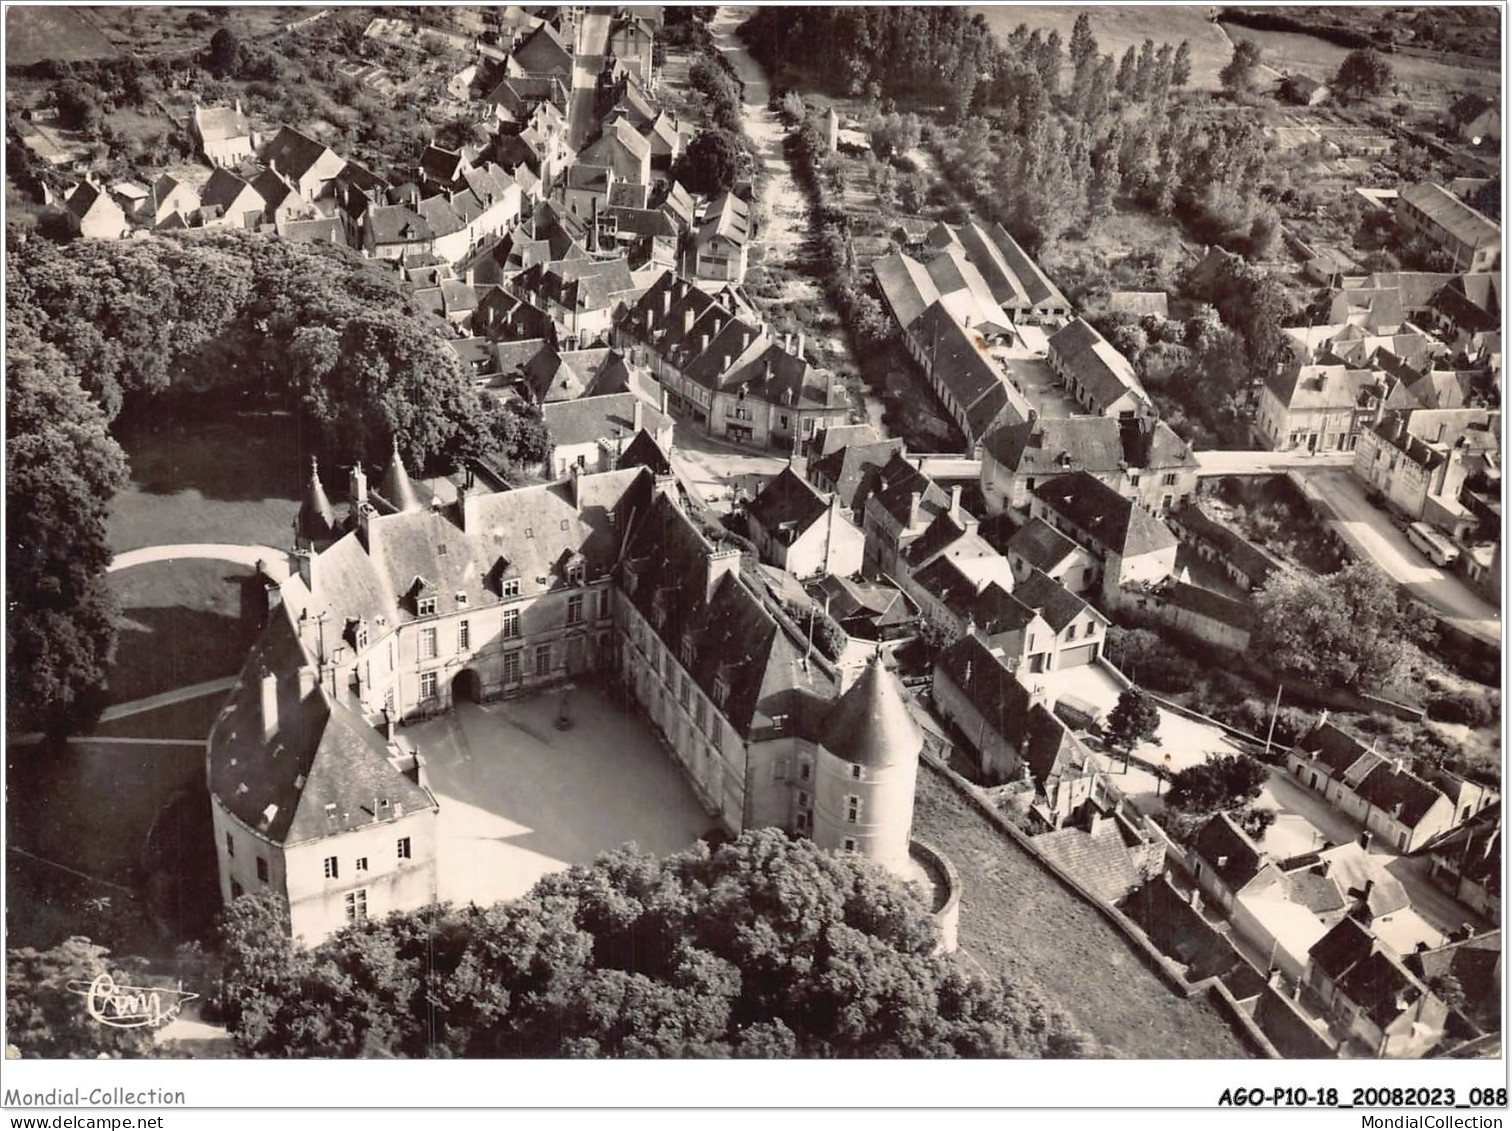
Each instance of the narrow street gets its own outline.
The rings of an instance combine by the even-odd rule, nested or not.
[[[1372,561],[1412,595],[1434,607],[1472,635],[1497,644],[1501,639],[1500,611],[1469,588],[1458,576],[1436,567],[1414,548],[1388,514],[1372,505],[1366,497],[1364,485],[1348,470],[1330,469],[1295,474],[1305,494],[1334,516],[1331,524],[1358,554]]]
[[[1290,470],[1347,469],[1353,464],[1353,453],[1327,453],[1309,454],[1304,451],[1244,451],[1211,450],[1194,452],[1199,478],[1218,477],[1228,475],[1252,475],[1279,474]]]
[[[581,150],[598,125],[594,105],[595,85],[608,45],[611,13],[595,9],[585,16],[577,33],[572,76],[572,92],[568,115],[569,123],[567,142],[575,152]]]

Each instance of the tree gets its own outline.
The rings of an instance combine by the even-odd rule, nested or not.
[[[211,72],[218,78],[226,78],[236,75],[241,69],[243,52],[241,44],[233,32],[223,27],[216,31],[210,40],[208,66]]]
[[[874,865],[765,828],[712,849],[706,842],[662,860],[628,847],[602,856],[592,865],[545,877],[520,900],[485,908],[431,907],[349,927],[303,957],[275,939],[278,928],[270,909],[235,901],[221,934],[228,989],[260,1003],[254,1017],[244,1010],[231,1020],[232,1032],[250,1053],[280,1056],[644,1057],[789,1056],[1036,1056],[1092,1053],[1092,1044],[1030,985],[1006,986],[933,954],[936,928],[917,894]]]
[[[737,138],[728,131],[718,129],[704,130],[692,140],[678,163],[675,176],[689,191],[702,194],[715,194],[731,190],[739,175],[742,150]]]
[[[11,728],[60,734],[87,727],[102,705],[102,692],[115,645],[115,602],[103,575],[111,557],[106,528],[111,498],[126,482],[126,458],[107,431],[105,416],[80,386],[77,373],[62,354],[14,316],[7,319],[6,396],[6,498],[9,520],[7,562],[7,694]]]
[[[1412,645],[1423,633],[1422,617],[1381,570],[1368,561],[1358,561],[1331,575],[1317,576],[1297,571],[1280,571],[1254,596],[1257,626],[1252,645],[1280,675],[1320,687],[1341,686],[1377,690],[1394,679],[1408,659]]]
[[[58,112],[58,123],[65,128],[79,131],[87,138],[99,138],[104,125],[104,114],[97,91],[79,80],[70,79],[60,84],[54,91],[54,104]]]
[[[104,973],[121,982],[125,971],[141,964],[132,962],[107,962],[111,951],[82,937],[73,937],[44,952],[29,948],[7,951],[6,1040],[25,1058],[53,1058],[86,1059],[149,1056],[154,1050],[150,1028],[124,1028],[102,1025],[88,1014],[83,997],[72,987],[86,985]]]
[[[1335,76],[1333,85],[1335,92],[1347,99],[1354,99],[1374,97],[1385,93],[1391,88],[1394,76],[1390,63],[1376,51],[1367,48],[1351,51],[1341,64]]]
[[[1074,23],[1068,48],[1068,55],[1074,70],[1081,71],[1097,56],[1098,46],[1091,30],[1089,14],[1083,11],[1078,14]]]
[[[1116,87],[1119,92],[1128,96],[1132,97],[1134,92],[1137,69],[1137,48],[1131,44],[1126,50],[1119,63],[1116,78]]]
[[[1224,89],[1233,93],[1243,93],[1251,91],[1258,82],[1258,70],[1262,63],[1262,52],[1260,46],[1252,40],[1240,39],[1235,42],[1232,57],[1219,73],[1220,83]]]
[[[1211,755],[1202,763],[1184,768],[1173,775],[1166,796],[1166,804],[1178,809],[1201,814],[1238,809],[1257,798],[1268,777],[1266,767],[1255,759],[1243,754]]]
[[[1190,82],[1192,69],[1190,46],[1188,40],[1182,40],[1176,50],[1173,60],[1171,74],[1171,86],[1179,88],[1184,87]]]
[[[1468,202],[1471,206],[1499,224],[1501,217],[1501,177],[1498,175],[1491,178],[1472,193]]]
[[[1104,737],[1110,747],[1123,754],[1126,768],[1133,749],[1142,742],[1152,740],[1158,732],[1160,721],[1158,710],[1148,696],[1137,687],[1130,687],[1121,692],[1118,702],[1103,725]]]

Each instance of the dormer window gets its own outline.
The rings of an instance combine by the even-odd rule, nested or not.
[[[729,694],[729,686],[727,680],[722,676],[717,676],[714,682],[713,697],[716,705],[723,709]]]
[[[684,667],[691,669],[694,663],[695,650],[691,639],[686,639],[681,643],[680,654],[681,661]]]
[[[421,597],[417,599],[417,615],[423,617],[433,616],[436,612],[436,597]]]
[[[518,597],[520,594],[520,580],[517,578],[502,581],[502,596],[509,598]]]
[[[466,608],[468,604],[468,597],[466,593],[458,591],[455,595],[455,603],[458,608]]]
[[[585,565],[580,559],[569,563],[567,569],[567,579],[569,584],[580,585],[583,583],[585,574]]]

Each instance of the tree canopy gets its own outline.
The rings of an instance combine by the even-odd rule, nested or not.
[[[1134,686],[1121,691],[1117,703],[1104,724],[1104,731],[1108,744],[1125,755],[1126,761],[1135,746],[1155,738],[1160,724],[1160,715],[1153,701],[1142,691]]]
[[[82,997],[71,988],[71,984],[87,984],[103,973],[119,978],[125,966],[139,966],[141,960],[107,961],[111,951],[82,937],[73,937],[48,950],[20,949],[7,951],[6,1040],[26,1058],[88,1059],[151,1055],[153,1047],[151,1032],[148,1028],[123,1028],[101,1025],[87,1014]]]
[[[432,907],[350,927],[313,951],[296,951],[286,939],[280,907],[265,897],[243,896],[226,909],[220,933],[226,969],[221,991],[232,1031],[252,1054],[282,1056],[369,1055],[503,1057],[1051,1056],[1080,1054],[1089,1042],[1029,987],[1007,987],[934,955],[935,927],[918,897],[876,866],[768,828],[711,850],[706,843],[661,860],[628,847],[602,856],[595,864],[545,878],[520,900],[487,908]]]
[[[1335,76],[1333,85],[1336,92],[1348,99],[1373,97],[1387,93],[1391,88],[1395,76],[1390,63],[1379,53],[1370,49],[1357,49],[1349,53],[1341,64]]]
[[[1219,80],[1224,89],[1233,92],[1246,92],[1254,89],[1259,80],[1258,71],[1263,64],[1261,47],[1254,40],[1240,39],[1234,43],[1234,49],[1230,60],[1220,71]]]
[[[1320,576],[1292,570],[1276,572],[1255,597],[1257,624],[1251,648],[1281,675],[1322,687],[1341,686],[1376,692],[1396,677],[1423,631],[1422,617],[1384,573],[1370,562],[1359,560],[1330,575]]]
[[[718,194],[732,189],[739,177],[742,146],[735,135],[724,129],[709,129],[696,135],[680,159],[675,176],[690,191],[702,194]]]
[[[111,558],[106,527],[111,499],[126,481],[126,460],[119,446],[107,431],[105,415],[80,385],[77,368],[24,321],[7,317],[6,379],[7,629],[6,642],[9,727],[58,733],[86,722],[103,705],[100,697],[115,644],[115,602],[103,574]]]

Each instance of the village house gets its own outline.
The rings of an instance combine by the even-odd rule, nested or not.
[[[1466,937],[1454,938],[1443,946],[1415,952],[1404,956],[1404,964],[1435,993],[1443,993],[1457,983],[1464,1000],[1457,1005],[1446,1001],[1453,1015],[1446,1027],[1446,1037],[1451,1041],[1465,1034],[1463,1022],[1467,1022],[1476,1034],[1495,1035],[1499,1038],[1502,1031],[1501,944],[1502,933],[1499,928],[1482,933],[1468,927]]]
[[[1490,271],[1498,266],[1501,242],[1500,226],[1439,185],[1428,182],[1403,187],[1399,192],[1396,213],[1398,223],[1406,233],[1421,235],[1445,251],[1450,257],[1456,270],[1474,272]]]
[[[617,316],[639,297],[640,292],[624,260],[572,259],[534,265],[513,276],[505,285],[508,290],[547,312],[555,325],[558,337],[573,346],[602,342],[606,340]]]
[[[1047,361],[1076,403],[1091,414],[1122,419],[1133,418],[1151,409],[1151,402],[1130,363],[1089,324],[1080,318],[1074,318],[1050,337]]]
[[[1164,517],[1166,522],[1182,543],[1190,546],[1204,560],[1217,566],[1233,584],[1247,591],[1261,589],[1271,576],[1285,568],[1280,559],[1209,516],[1199,501],[1194,496]]]
[[[1363,925],[1345,917],[1311,949],[1304,985],[1320,1000],[1337,1039],[1356,1048],[1355,1055],[1382,1057],[1420,1057],[1441,1041],[1449,1008]]]
[[[1502,868],[1501,859],[1502,846],[1499,802],[1487,807],[1467,824],[1430,845],[1427,854],[1430,865],[1429,877],[1458,901],[1493,921],[1500,922]]]
[[[147,186],[131,181],[118,181],[109,186],[109,193],[121,207],[124,213],[130,217],[138,217],[143,215],[151,201],[151,191]]]
[[[250,183],[225,168],[217,168],[200,191],[200,222],[207,227],[228,227],[239,230],[252,230],[261,225],[266,214],[267,202]]]
[[[195,187],[164,172],[152,185],[153,226],[160,225],[172,215],[177,214],[182,218],[190,217],[200,209],[200,196]]]
[[[772,339],[762,324],[729,293],[715,297],[669,271],[663,274],[616,323],[610,340],[637,364],[649,369],[666,392],[674,415],[690,419],[709,434],[742,443],[802,454],[803,446],[828,427],[849,422],[849,399],[841,382],[806,361],[801,334],[795,348],[791,338],[780,343]]]
[[[693,268],[695,277],[740,285],[745,281],[749,248],[753,235],[749,204],[727,191],[709,203],[693,244]]]
[[[909,461],[900,448],[878,469],[863,506],[863,528],[866,538],[863,572],[870,578],[894,576],[900,573],[903,553],[931,527],[937,518],[951,509],[953,498]]]
[[[824,573],[805,586],[806,593],[816,605],[822,606],[830,617],[851,637],[862,640],[890,643],[899,642],[915,637],[919,619],[918,609],[901,590],[891,585]]]
[[[936,224],[924,237],[925,246],[937,250],[959,248],[986,285],[993,301],[1013,324],[1054,324],[1070,315],[1070,303],[1019,244],[997,223],[984,224],[969,221],[959,226]]]
[[[1479,471],[1498,462],[1500,443],[1500,413],[1483,409],[1421,410],[1390,413],[1361,435],[1353,466],[1356,475],[1386,496],[1391,504],[1415,520],[1422,519],[1459,537],[1476,525],[1476,518],[1459,499],[1467,480]]]
[[[999,424],[1025,422],[1032,410],[1026,398],[1008,379],[1006,359],[994,356],[988,339],[981,329],[969,328],[951,313],[943,300],[935,302],[908,327],[904,339],[916,361],[922,366],[933,391],[966,438],[973,451],[977,442]]]
[[[655,30],[650,21],[633,15],[623,15],[615,18],[611,24],[608,39],[608,54],[614,58],[616,64],[642,83],[651,82],[653,75],[653,48],[655,40]]]
[[[382,259],[403,259],[408,256],[432,252],[434,244],[434,235],[425,220],[415,208],[407,204],[395,204],[369,208],[359,220],[359,235],[363,252],[370,257]]]
[[[1260,442],[1272,450],[1305,450],[1309,452],[1354,451],[1362,431],[1374,423],[1383,407],[1381,399],[1384,392],[1376,370],[1353,368],[1343,364],[1289,365],[1267,377],[1261,390],[1256,421]]]
[[[65,213],[70,230],[78,236],[94,239],[121,239],[129,232],[130,226],[120,205],[101,187],[86,179],[76,187],[66,200]]]
[[[263,164],[276,171],[293,185],[300,196],[308,202],[331,196],[336,179],[347,162],[335,151],[291,127],[285,126],[263,149],[260,155]]]
[[[1098,563],[1104,602],[1117,605],[1124,587],[1157,582],[1176,573],[1177,540],[1165,524],[1086,472],[1074,472],[1066,476],[1059,476],[1037,486],[1032,496],[1031,516],[1041,519],[1084,547]]]
[[[1013,334],[1013,325],[996,304],[987,282],[959,245],[952,244],[923,263],[904,253],[895,251],[875,261],[873,269],[882,296],[899,327],[909,333],[922,314],[937,303],[942,303],[947,311],[965,327],[974,327],[985,336],[1002,338]]]
[[[846,510],[858,525],[863,524],[866,496],[878,471],[897,453],[905,453],[902,439],[881,440],[869,425],[865,425],[866,433],[855,441],[848,441],[825,451],[831,440],[850,430],[851,425],[828,429],[820,439],[821,456],[808,460],[805,473],[808,480],[822,491],[837,494]]]
[[[1087,550],[1039,518],[1032,518],[1009,538],[1003,550],[1016,582],[1023,582],[1036,571],[1055,580],[1071,592],[1081,594],[1095,589],[1099,571],[1098,562]]]
[[[1317,105],[1327,100],[1331,92],[1325,84],[1301,73],[1287,76],[1279,85],[1279,94],[1283,100],[1294,105],[1305,106]]]
[[[514,77],[524,76],[549,79],[555,78],[568,87],[572,85],[573,55],[569,42],[558,29],[550,23],[542,23],[526,36],[510,55],[507,65],[507,75]]]
[[[1458,813],[1455,804],[1442,790],[1407,769],[1402,759],[1387,757],[1327,721],[1326,714],[1287,754],[1287,771],[1398,853],[1412,853],[1474,815],[1476,803],[1483,807],[1495,799],[1493,794],[1480,793]]]
[[[647,186],[651,185],[651,145],[628,120],[621,118],[607,124],[601,136],[578,154],[578,163],[612,168],[618,178],[627,182]]]
[[[770,480],[745,508],[750,534],[762,561],[782,569],[802,580],[824,575],[850,577],[861,572],[865,536],[844,514],[838,494],[823,495],[798,474],[791,463]]]
[[[257,143],[257,139],[242,111],[241,102],[238,98],[232,106],[202,107],[196,102],[192,111],[189,125],[191,133],[199,144],[200,152],[211,165],[217,167],[230,167],[252,159]]]
[[[1055,715],[1042,695],[1025,686],[993,647],[971,630],[943,652],[935,662],[931,694],[936,711],[953,726],[976,757],[978,776],[987,783],[1028,780],[1027,810],[1046,829],[1060,828],[1092,799],[1099,775],[1093,754]]]
[[[673,437],[672,419],[633,393],[617,393],[542,404],[542,416],[550,437],[550,450],[543,466],[543,474],[554,479],[570,474],[614,470],[629,443],[641,431],[647,431],[662,449],[671,449]]]
[[[482,98],[482,104],[492,110],[498,122],[522,125],[528,121],[536,106],[544,102],[553,106],[559,113],[566,114],[569,103],[569,85],[556,75],[537,76],[506,76]]]
[[[1190,446],[1150,412],[1125,420],[1096,417],[1042,418],[1032,410],[1025,420],[1001,424],[984,438],[982,445],[980,483],[988,511],[995,514],[1009,508],[1027,510],[1034,488],[1052,478],[1082,470],[1151,512],[1166,512],[1192,495],[1197,488],[1197,463]]]
[[[1460,140],[1478,144],[1488,140],[1500,142],[1501,122],[1499,105],[1496,101],[1477,93],[1467,93],[1454,100],[1449,107],[1449,120]]]

